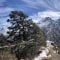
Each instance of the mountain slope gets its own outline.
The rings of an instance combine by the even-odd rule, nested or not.
[[[46,17],[45,19],[39,21],[38,26],[45,32],[47,36],[47,40],[51,40],[55,42],[56,44],[60,46],[60,18],[57,20],[56,21],[51,19],[50,17]]]

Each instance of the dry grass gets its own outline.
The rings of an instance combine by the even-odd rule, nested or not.
[[[3,51],[5,50],[1,51],[0,52],[0,60],[17,60],[17,59],[14,54],[12,54],[8,51]]]

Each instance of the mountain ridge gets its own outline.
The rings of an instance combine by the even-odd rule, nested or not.
[[[47,40],[51,40],[54,41],[58,45],[60,46],[60,18],[56,20],[53,20],[52,18],[49,17],[44,18],[44,19],[39,21],[39,23],[36,24],[41,28],[46,34],[47,35]],[[41,22],[41,23],[40,23]]]

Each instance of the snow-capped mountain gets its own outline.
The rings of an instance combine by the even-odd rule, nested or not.
[[[46,27],[55,21],[53,20],[49,17],[46,17],[46,18],[39,21],[39,23],[36,23],[41,27]]]
[[[60,45],[60,18],[57,20],[53,20],[49,17],[48,17],[44,18],[44,19],[39,21],[39,23],[37,23],[40,28],[46,33],[48,41],[49,40],[53,40],[56,44]]]

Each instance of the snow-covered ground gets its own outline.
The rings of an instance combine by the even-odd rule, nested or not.
[[[48,50],[52,48],[55,47],[50,44],[54,42],[47,40],[46,42],[46,46],[43,50],[42,48],[42,51],[38,56],[33,59],[36,60],[41,60],[51,58],[51,54],[48,54],[51,52]]]

